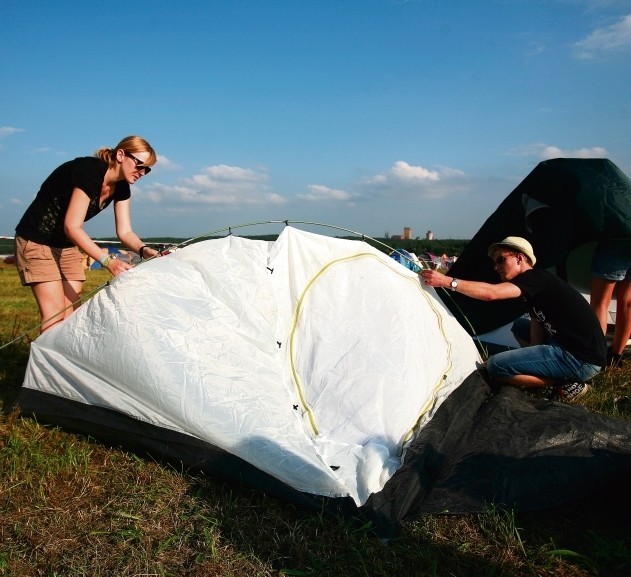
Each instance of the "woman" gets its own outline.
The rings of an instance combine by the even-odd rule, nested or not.
[[[117,236],[124,245],[145,258],[159,255],[157,251],[144,245],[132,229],[130,215],[130,185],[148,173],[157,160],[156,154],[148,142],[138,136],[127,136],[114,148],[101,148],[91,157],[80,157],[65,163],[54,170],[42,185],[36,197],[26,211],[16,228],[15,246],[16,264],[23,286],[30,286],[37,302],[41,317],[41,333],[67,318],[79,305],[82,283],[86,280],[81,250],[116,276],[131,268],[129,264],[102,254],[102,251],[84,230],[83,223],[89,220],[113,202]]]
[[[607,366],[622,366],[624,353],[628,341],[631,337],[631,238],[601,241],[596,245],[591,264],[591,292],[590,303],[600,323],[604,334],[608,332],[609,305],[616,290],[616,314],[612,344],[608,349]]]

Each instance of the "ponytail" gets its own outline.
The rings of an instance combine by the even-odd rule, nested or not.
[[[95,151],[94,156],[106,162],[110,167],[115,165],[115,150],[107,147],[102,147]]]
[[[113,148],[103,147],[95,151],[94,156],[108,163],[109,167],[116,166],[116,151],[120,149],[131,154],[143,152],[149,152],[149,158],[144,164],[151,166],[157,162],[157,156],[154,150],[146,140],[139,136],[129,136],[124,138]]]

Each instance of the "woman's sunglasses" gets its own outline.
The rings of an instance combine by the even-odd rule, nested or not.
[[[145,175],[151,172],[151,167],[144,165],[142,161],[130,153],[126,151],[123,151],[125,156],[132,159],[133,160],[135,164],[135,168],[138,170],[144,170]]]

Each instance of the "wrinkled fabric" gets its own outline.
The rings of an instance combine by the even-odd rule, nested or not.
[[[238,457],[298,491],[329,497],[350,497],[359,506],[383,487],[401,465],[409,442],[431,418],[437,408],[473,369],[479,357],[474,343],[431,290],[425,290],[414,273],[364,242],[329,238],[287,227],[275,243],[232,237],[201,242],[144,263],[115,279],[66,320],[33,342],[23,388],[86,405],[114,411],[159,428],[189,435]],[[45,407],[33,407],[35,415]]]

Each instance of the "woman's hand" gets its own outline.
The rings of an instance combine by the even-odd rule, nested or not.
[[[147,246],[143,249],[142,254],[142,258],[146,260],[151,258],[158,257],[162,256],[160,252],[150,247]]]
[[[122,260],[110,255],[109,257],[109,261],[106,266],[107,270],[114,276],[118,276],[124,272],[133,268],[130,264],[127,263]]]

